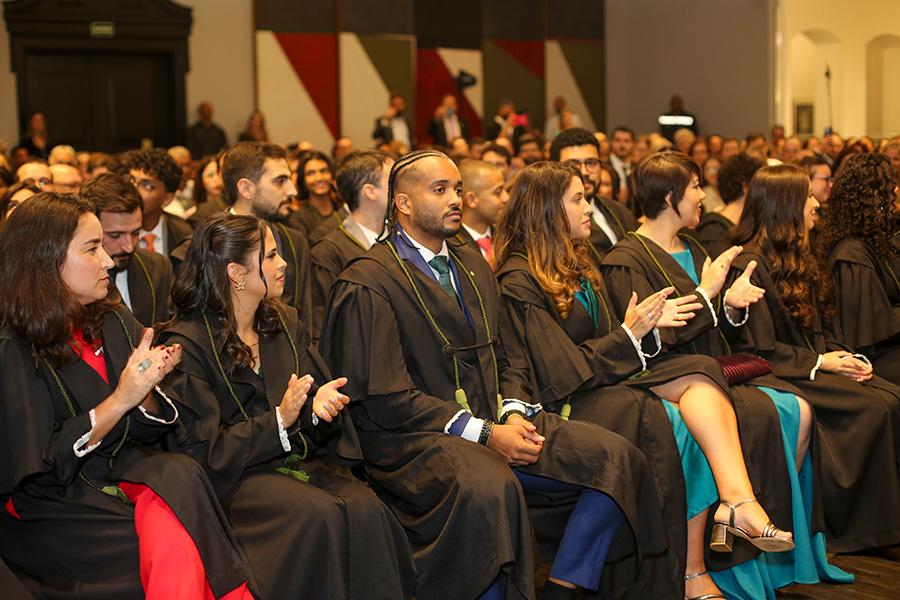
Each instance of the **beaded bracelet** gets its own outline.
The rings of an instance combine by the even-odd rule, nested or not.
[[[499,422],[504,425],[513,414],[520,415],[523,419],[528,420],[526,413],[520,410],[514,409],[504,412]]]
[[[494,423],[488,420],[484,420],[478,441],[479,445],[487,446],[489,440],[491,435]]]

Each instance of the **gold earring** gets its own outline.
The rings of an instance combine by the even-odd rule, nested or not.
[[[239,291],[243,291],[245,288],[245,280],[241,279],[235,286],[235,289]]]

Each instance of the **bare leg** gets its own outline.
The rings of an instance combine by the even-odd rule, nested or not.
[[[720,498],[733,503],[755,497],[746,468],[741,446],[735,413],[729,399],[718,386],[702,375],[689,375],[652,389],[656,394],[670,401],[677,403],[687,427],[703,451],[713,473]],[[760,535],[770,519],[758,503],[751,503],[741,507],[736,516],[736,524],[746,530],[752,535]],[[716,511],[716,521],[727,521],[729,510],[723,505]],[[792,537],[790,533],[786,533],[787,539]]]
[[[805,459],[811,439],[813,422],[814,420],[812,410],[807,400],[804,398],[797,396],[800,412],[800,418],[799,431],[796,452],[796,468],[799,473]]]
[[[703,572],[706,570],[704,555],[705,542],[704,537],[706,523],[709,511],[705,510],[689,520],[687,526],[687,538],[686,575]],[[721,592],[708,574],[685,581],[685,597],[690,598]]]

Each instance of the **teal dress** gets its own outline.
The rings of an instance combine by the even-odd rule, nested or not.
[[[754,559],[721,571],[710,572],[711,576],[724,595],[731,599],[759,600],[776,598],[775,590],[795,583],[812,584],[827,581],[838,583],[852,583],[855,576],[827,563],[824,534],[811,532],[812,500],[812,469],[810,456],[807,452],[800,473],[788,467],[792,496],[792,519],[795,547],[792,551],[780,553],[761,553]],[[719,500],[714,478],[705,456],[688,431],[679,410],[668,401],[663,401],[672,424],[682,461],[687,492],[688,519],[692,518]],[[759,388],[772,399],[780,419],[786,460],[789,466],[795,464],[795,453],[799,435],[800,413],[798,401],[794,395],[763,387]],[[694,282],[700,284],[690,249],[671,254]]]

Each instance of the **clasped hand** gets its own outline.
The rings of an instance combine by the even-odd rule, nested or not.
[[[505,424],[494,424],[487,446],[499,454],[513,467],[525,466],[534,463],[538,460],[545,438],[538,433],[535,425],[517,414],[512,414]]]
[[[870,380],[873,374],[873,369],[869,364],[846,351],[833,351],[823,355],[823,360],[820,369],[824,371],[840,374],[858,382],[862,382]]]

